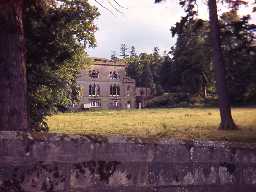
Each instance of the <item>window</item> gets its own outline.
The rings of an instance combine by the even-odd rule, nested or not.
[[[91,100],[90,103],[90,107],[93,107],[91,108],[96,107],[101,107],[101,103],[100,100]]]
[[[99,78],[99,71],[94,70],[90,70],[89,73],[89,77],[93,78],[94,79]]]
[[[112,70],[109,74],[110,79],[119,79],[119,76],[117,72],[115,71],[112,72]]]
[[[100,86],[95,84],[90,84],[89,87],[89,96],[99,96],[100,94]]]
[[[110,95],[113,96],[120,96],[120,86],[116,85],[111,85],[110,88]]]

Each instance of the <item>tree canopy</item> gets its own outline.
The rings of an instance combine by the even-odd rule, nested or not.
[[[215,73],[216,87],[219,103],[221,122],[219,128],[222,129],[228,129],[232,130],[237,128],[233,120],[231,112],[230,100],[228,92],[226,73],[225,60],[223,56],[223,50],[221,46],[221,40],[220,25],[218,15],[217,0],[208,0],[209,13],[210,39],[211,46],[212,50],[212,59]],[[197,14],[197,0],[180,0],[179,3],[184,9],[187,14],[183,17],[182,17],[180,22],[176,23],[176,27],[172,28],[173,33],[181,34],[185,27],[187,23],[195,19],[195,17]],[[225,0],[229,4],[233,11],[237,10],[241,4],[245,4],[248,2],[241,0]],[[162,1],[160,0],[155,0],[156,4]]]
[[[26,42],[27,55],[28,87],[28,95],[30,118],[30,122],[32,129],[39,130],[46,130],[47,128],[45,121],[46,116],[51,114],[59,110],[65,110],[66,106],[71,106],[77,99],[79,89],[76,83],[77,74],[90,62],[84,49],[88,47],[94,47],[96,42],[94,34],[97,28],[93,22],[99,15],[97,8],[90,5],[88,1],[76,0],[71,1],[67,0],[60,0],[47,4],[42,4],[35,0],[27,0],[24,9],[24,23]]]

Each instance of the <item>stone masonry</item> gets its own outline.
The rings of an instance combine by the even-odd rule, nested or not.
[[[80,85],[80,101],[78,105],[73,107],[80,109],[98,108],[109,109],[128,109],[137,107],[135,102],[136,94],[135,80],[128,77],[126,73],[126,64],[119,61],[106,60],[108,59],[93,58],[93,65],[88,69],[81,72],[76,82]]]
[[[69,135],[41,134],[36,134],[13,132],[0,132],[0,192],[256,192],[256,144],[245,144],[222,142],[181,141],[170,139],[151,140],[120,137],[109,137]]]

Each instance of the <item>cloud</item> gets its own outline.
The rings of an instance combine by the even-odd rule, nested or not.
[[[99,30],[96,34],[97,42],[98,47],[93,50],[89,50],[89,54],[93,56],[105,57],[109,57],[112,51],[116,51],[119,55],[120,44],[125,43],[130,46],[134,45],[139,53],[140,51],[147,52],[151,52],[156,45],[163,50],[169,50],[170,47],[174,42],[171,37],[170,29],[180,18],[184,11],[178,6],[178,0],[165,2],[155,5],[153,0],[142,0],[138,1],[134,0],[119,0],[120,3],[129,9],[119,9],[125,13],[122,15],[114,11],[115,17],[105,9],[98,6],[101,14],[97,22]],[[99,1],[103,3],[108,1]],[[106,7],[109,4],[105,3]]]
[[[104,57],[109,58],[112,51],[116,51],[119,55],[120,44],[125,43],[130,46],[134,45],[138,52],[152,52],[153,47],[157,46],[162,50],[168,50],[175,43],[175,39],[171,37],[170,29],[181,17],[184,13],[183,9],[179,5],[177,0],[167,0],[162,3],[154,4],[154,0],[118,0],[119,3],[126,8],[125,9],[120,7],[111,0],[113,5],[124,13],[121,14],[111,7],[107,0],[97,0],[114,12],[114,16],[108,11],[100,6],[93,0],[88,0],[90,2],[98,7],[101,15],[96,22],[99,28],[98,32],[96,33],[97,43],[97,47],[88,51],[91,56]],[[204,19],[208,19],[208,9],[206,4],[201,2],[199,5],[199,16]],[[248,7],[246,8],[242,8],[241,12],[248,13]]]

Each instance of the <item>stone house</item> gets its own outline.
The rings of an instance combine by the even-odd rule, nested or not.
[[[106,59],[97,58],[93,58],[94,62],[92,66],[88,69],[81,72],[77,80],[80,87],[80,102],[77,107],[81,109],[99,108],[106,109],[128,109],[136,107],[136,93],[135,80],[130,78],[126,74],[126,67],[125,63],[118,61],[114,61]]]

